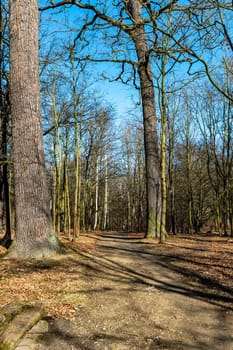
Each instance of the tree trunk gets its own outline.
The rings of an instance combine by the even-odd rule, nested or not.
[[[9,255],[19,257],[30,257],[37,258],[49,255],[59,249],[59,245],[56,237],[52,229],[49,198],[45,166],[43,144],[40,105],[40,95],[38,65],[38,2],[35,0],[12,0],[10,3],[11,7],[10,26],[10,77],[12,120],[13,152],[15,203],[15,241]]]
[[[4,110],[4,113],[2,121],[2,155],[5,161],[3,165],[3,170],[2,175],[4,194],[4,201],[5,223],[5,234],[3,239],[0,243],[4,245],[8,249],[12,242],[11,235],[11,223],[10,202],[9,185],[8,176],[8,172],[7,151],[7,131],[9,114],[7,110]]]
[[[162,197],[161,202],[162,200],[161,209],[161,224],[160,239],[160,243],[165,243],[167,233],[166,230],[166,221],[167,199],[167,194],[166,187],[167,185],[166,178],[166,127],[167,113],[166,108],[165,83],[166,65],[167,59],[166,55],[163,55],[162,62],[161,73],[162,71],[160,93],[161,94],[160,99],[161,99],[160,104],[161,104],[160,108],[161,112],[161,153],[160,151],[161,157],[161,193]]]
[[[175,172],[174,159],[175,139],[175,132],[174,128],[175,122],[175,114],[173,114],[172,118],[168,120],[168,126],[169,138],[168,145],[169,143],[168,150],[168,168],[169,186],[169,190],[170,210],[170,221],[171,231],[174,236],[176,233],[176,218],[175,197]]]
[[[138,59],[138,72],[140,80],[141,95],[143,111],[144,133],[145,156],[146,170],[147,209],[147,228],[146,237],[150,237],[154,238],[160,236],[161,199],[160,163],[159,155],[158,138],[156,122],[156,114],[154,90],[151,69],[149,61],[148,53],[145,30],[142,24],[137,24],[130,34],[134,42]],[[142,6],[139,0],[130,0],[128,8],[131,15],[135,22],[136,23],[142,21]]]
[[[190,146],[191,138],[190,132],[191,124],[189,109],[187,112],[187,118],[185,122],[185,153],[186,151],[185,158],[186,171],[187,191],[187,207],[188,213],[187,211],[188,217],[188,233],[191,234],[193,233],[193,199],[192,178],[191,176],[192,172],[191,165],[192,161],[191,156],[191,144]]]
[[[0,35],[0,111],[1,133],[1,147],[0,145],[1,152],[0,156],[3,163],[2,168],[0,172],[0,201],[1,207],[0,211],[1,223],[1,230],[5,229],[5,233],[4,237],[0,240],[0,244],[8,248],[12,242],[11,237],[10,205],[9,192],[8,174],[7,149],[8,144],[7,135],[10,111],[9,110],[9,101],[8,96],[9,88],[8,83],[5,78],[5,84],[3,83],[4,79],[4,70],[5,66],[4,63],[5,47],[3,43],[4,39],[4,35],[3,14],[2,4],[0,4],[0,28],[1,26]]]
[[[55,82],[52,88],[51,96],[53,105],[54,128],[54,176],[56,176],[56,180],[54,177],[54,190],[53,199],[55,208],[55,212],[53,212],[53,220],[54,224],[53,225],[54,229],[58,236],[60,235],[61,227],[61,211],[62,213],[61,204],[61,179],[62,165],[61,142],[59,126],[58,120],[57,105],[56,91],[55,86]]]
[[[95,181],[96,179],[95,190],[95,211],[94,228],[93,226],[94,232],[97,228],[98,220],[99,204],[98,202],[99,196],[99,159],[97,154],[96,168]]]
[[[75,141],[74,149],[75,153],[75,184],[74,195],[73,224],[73,240],[75,240],[79,237],[80,233],[80,204],[81,182],[81,174],[80,160],[81,162],[80,151],[81,146],[80,127],[77,112],[77,100],[76,81],[74,61],[74,51],[72,49],[71,54],[72,81],[73,103],[73,114],[75,125],[74,133]]]
[[[53,228],[54,232],[56,232],[57,214],[57,171],[58,173],[57,164],[57,128],[55,124],[53,135],[53,182],[52,201],[52,216]]]
[[[105,156],[105,170],[104,187],[104,217],[103,226],[103,230],[107,230],[108,228],[108,162],[107,153]]]
[[[64,189],[64,232],[68,235],[68,239],[71,240],[71,220],[70,203],[69,182],[69,173],[68,169],[69,161],[68,153],[69,135],[69,129],[66,127],[64,131],[64,137],[63,135],[64,143],[64,147],[63,145],[64,151],[64,172],[63,177],[64,185],[63,183]]]

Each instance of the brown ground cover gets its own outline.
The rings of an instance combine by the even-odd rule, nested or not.
[[[73,319],[74,307],[61,297],[60,282],[63,281],[63,286],[70,283],[70,278],[74,275],[81,273],[78,258],[74,259],[73,252],[82,253],[98,254],[98,243],[102,234],[94,233],[96,234],[82,234],[76,242],[70,242],[63,237],[61,239],[64,245],[73,250],[68,252],[66,256],[59,256],[47,261],[35,261],[33,260],[25,261],[14,259],[8,260],[1,260],[0,269],[0,307],[12,301],[24,301],[37,302],[41,303],[52,317],[64,317],[69,319]],[[143,234],[137,233],[131,233],[127,234],[123,233],[123,237],[133,238],[134,243],[140,243],[143,248],[156,253],[162,258],[161,261],[167,258],[174,270],[186,272],[194,278],[205,281],[206,279],[207,286],[213,285],[213,292],[217,294],[220,289],[224,296],[224,289],[233,288],[233,239],[214,235],[184,235],[172,236],[165,245],[158,244],[158,241],[151,239],[149,240],[143,239]],[[0,253],[5,253],[5,249],[1,248]]]
[[[232,329],[233,325],[233,239],[211,235],[180,235],[172,237],[163,246],[154,240],[144,240],[142,234],[110,233],[82,234],[76,243],[62,239],[67,248],[67,254],[40,261],[1,260],[0,269],[0,306],[13,301],[26,301],[42,305],[50,318],[51,326],[50,339],[43,339],[45,348],[54,349],[58,346],[63,349],[151,349],[204,349],[208,348],[215,349],[233,349]],[[67,326],[71,333],[67,334]]]

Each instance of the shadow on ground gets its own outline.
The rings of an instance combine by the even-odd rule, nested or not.
[[[35,262],[17,262],[11,272],[18,275],[33,271],[50,272],[61,270],[66,272],[66,285],[70,287],[68,291],[69,295],[83,295],[87,296],[82,307],[75,307],[76,312],[74,321],[49,319],[49,333],[40,340],[45,349],[82,350],[157,350],[161,349],[176,350],[196,350],[200,349],[223,350],[229,350],[233,349],[232,331],[233,327],[233,290],[230,283],[226,283],[227,271],[232,273],[233,262],[224,267],[224,260],[214,256],[211,261],[205,254],[205,247],[211,244],[212,237],[198,239],[192,246],[186,244],[185,237],[179,247],[174,245],[172,241],[165,245],[149,244],[136,235],[130,237],[125,233],[110,233],[97,236],[97,249],[93,251],[84,251],[77,246],[72,247],[78,254],[72,254],[60,259]],[[225,256],[232,259],[232,251],[223,251],[220,241],[218,251]],[[221,270],[221,274],[215,275],[210,273],[210,262],[212,269]],[[64,281],[59,281],[62,287]]]
[[[133,286],[136,284],[143,284],[149,287],[154,287],[160,290],[175,293],[179,293],[191,298],[195,298],[203,300],[209,303],[223,307],[229,310],[233,310],[233,289],[218,280],[208,276],[208,265],[203,261],[193,261],[191,257],[192,253],[190,251],[190,258],[182,256],[182,250],[176,255],[172,254],[172,247],[167,246],[154,245],[153,252],[148,250],[149,245],[146,243],[142,243],[136,238],[130,238],[123,234],[106,234],[102,236],[98,243],[98,248],[101,252],[101,254],[78,253],[86,259],[81,263],[86,270],[87,276],[91,278],[98,276],[107,279],[120,282],[124,281]],[[124,258],[131,260],[129,264],[124,264]],[[222,268],[224,273],[224,266],[215,264],[216,267]],[[194,251],[203,248],[187,248]],[[202,271],[199,272],[198,264],[202,266]],[[123,262],[119,262],[119,257],[123,257]],[[227,268],[233,270],[233,266]],[[118,259],[113,259],[115,255]],[[91,289],[90,293],[95,292]]]

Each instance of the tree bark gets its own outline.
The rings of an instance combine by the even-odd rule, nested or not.
[[[58,237],[60,236],[61,226],[61,215],[62,209],[61,182],[62,163],[61,144],[61,140],[58,120],[56,92],[55,83],[53,85],[51,93],[51,97],[53,106],[54,128],[54,168],[53,191],[53,226],[54,232],[57,232]]]
[[[175,114],[173,114],[172,118],[168,120],[168,131],[169,135],[168,139],[168,167],[169,187],[170,211],[170,221],[171,231],[174,236],[176,233],[176,218],[175,197],[175,170],[174,161],[175,141],[175,132],[174,128],[175,124]]]
[[[74,61],[74,49],[71,52],[71,58],[72,80],[73,103],[73,114],[75,126],[74,133],[75,143],[74,147],[75,155],[75,185],[74,194],[73,217],[73,239],[74,241],[79,237],[80,233],[80,203],[81,183],[80,158],[80,146],[81,142],[80,131],[80,124],[78,118],[77,109],[77,105],[78,101],[77,98],[76,83],[76,79]]]
[[[15,257],[30,257],[37,258],[49,255],[60,248],[56,237],[52,230],[49,196],[45,167],[40,106],[40,94],[38,64],[38,2],[35,0],[11,0],[10,5],[10,77],[12,120],[13,152],[15,203],[15,241],[9,255]]]
[[[161,203],[161,222],[160,239],[160,243],[165,243],[167,233],[166,230],[166,223],[167,201],[167,192],[166,169],[166,131],[167,133],[166,126],[167,115],[166,104],[165,79],[167,58],[164,54],[162,58],[161,75],[161,84],[160,91],[161,97],[160,95],[161,102],[160,100],[161,107],[160,105],[161,119],[161,153],[160,151],[161,157],[161,198],[162,196]]]
[[[130,33],[135,45],[136,51],[138,58],[138,72],[140,80],[141,95],[143,111],[144,133],[145,158],[146,172],[147,207],[147,224],[146,237],[150,237],[154,238],[160,236],[161,199],[160,161],[159,152],[157,127],[156,124],[156,112],[154,90],[152,78],[152,74],[148,55],[148,51],[145,30],[143,24],[139,24],[142,20],[142,6],[139,0],[129,0],[128,6],[131,16],[135,23],[135,28]]]
[[[96,168],[95,181],[96,179],[95,190],[95,213],[94,224],[94,228],[93,226],[94,232],[97,228],[98,221],[99,203],[99,159],[97,154]]]
[[[105,156],[105,170],[104,187],[104,217],[103,226],[103,230],[107,230],[108,228],[108,162],[107,153]]]

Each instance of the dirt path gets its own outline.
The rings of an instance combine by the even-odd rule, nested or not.
[[[76,317],[74,322],[59,320],[50,322],[50,333],[41,341],[47,349],[53,349],[74,350],[78,349],[95,350],[151,350],[164,349],[181,350],[194,349],[233,350],[233,313],[232,309],[233,301],[232,289],[226,287],[222,288],[210,280],[201,278],[176,263],[176,258],[170,254],[164,254],[169,248],[155,247],[124,235],[109,234],[100,236],[97,253],[82,253],[79,258],[82,269],[82,287],[72,292],[83,295],[83,303],[76,308]]]

